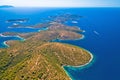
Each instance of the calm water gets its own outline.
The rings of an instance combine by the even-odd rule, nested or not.
[[[81,40],[71,41],[57,41],[59,42],[68,43],[76,45],[84,48],[90,51],[95,57],[95,62],[90,66],[81,70],[80,68],[74,68],[66,67],[65,69],[74,80],[120,80],[120,41],[120,31],[119,33],[120,27],[120,8],[87,8],[61,9],[45,9],[39,8],[29,9],[13,8],[15,9],[1,9],[0,12],[0,33],[11,31],[9,32],[35,32],[39,30],[37,29],[8,29],[7,27],[11,25],[12,24],[6,24],[5,21],[9,19],[25,18],[29,18],[29,21],[25,23],[21,23],[24,25],[31,25],[35,24],[39,22],[45,22],[41,19],[44,18],[45,18],[50,15],[56,15],[60,13],[65,13],[78,14],[84,17],[79,20],[77,24],[73,24],[69,22],[65,24],[71,25],[75,25],[86,31],[87,32],[83,33],[85,36],[85,38]],[[4,38],[0,38],[0,42],[2,42]],[[8,38],[5,40],[9,40]]]

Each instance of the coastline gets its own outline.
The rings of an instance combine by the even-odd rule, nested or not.
[[[7,48],[10,47],[7,43],[7,41],[4,41],[3,43]]]
[[[81,40],[85,38],[85,35],[81,34],[83,36],[80,38],[74,40]]]
[[[91,58],[88,62],[82,65],[78,66],[65,65],[62,66],[63,69],[70,79],[70,80],[74,80],[72,77],[67,71],[64,67],[74,68],[78,68],[82,69],[87,67],[93,63],[94,59],[94,58],[93,54],[89,51],[83,48],[82,49],[86,51],[90,54]],[[80,46],[80,48],[81,48],[81,47]]]
[[[43,31],[45,31],[49,29],[47,28],[42,28],[38,30],[38,32]]]
[[[20,39],[17,41],[24,41],[27,40],[17,35],[15,36],[5,36],[2,34],[0,34],[1,37],[15,37]],[[9,41],[8,39],[6,42],[5,40],[2,44],[5,46],[2,48],[6,48],[10,47],[7,43],[7,41]]]
[[[20,38],[21,40],[19,41],[25,41],[27,39],[20,37],[22,36],[17,36],[19,35],[15,36],[16,37]]]
[[[63,40],[65,39],[56,38],[58,39],[54,39],[50,41],[53,42],[63,41],[72,41],[73,39]],[[75,40],[81,40],[85,38],[85,35],[81,34],[83,36],[77,39],[74,39]]]

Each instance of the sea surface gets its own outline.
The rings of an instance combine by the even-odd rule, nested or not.
[[[19,24],[28,26],[37,24],[41,22],[41,23],[47,21],[42,18],[46,18],[51,15],[57,15],[67,13],[73,14],[77,14],[82,16],[84,17],[77,21],[79,23],[71,23],[71,21],[66,22],[65,24],[67,25],[74,26],[78,26],[86,32],[82,33],[85,35],[84,39],[78,40],[55,40],[58,42],[67,43],[82,47],[83,48],[89,51],[93,54],[94,58],[91,64],[88,65],[82,68],[80,67],[64,67],[64,68],[69,75],[73,80],[120,80],[120,8],[5,8],[1,8],[0,11],[0,34],[4,33],[5,32],[19,32],[21,33],[36,32],[42,29],[21,28],[9,28],[10,26],[14,24],[15,23],[6,23],[6,20],[13,19],[18,19],[25,18],[30,19],[26,22],[20,23]],[[0,36],[0,48],[2,48],[6,47],[3,43],[4,41],[13,40],[21,40],[21,38],[13,36],[4,37]]]

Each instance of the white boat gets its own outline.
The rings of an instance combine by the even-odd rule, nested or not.
[[[71,22],[77,24],[79,22],[75,21],[73,21]]]
[[[97,31],[93,31],[96,35],[100,35]]]

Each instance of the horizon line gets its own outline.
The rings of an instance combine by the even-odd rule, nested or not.
[[[20,8],[24,7],[25,9],[25,7],[28,8],[120,8],[120,6],[20,6],[8,5],[0,5],[1,6],[7,6],[18,7],[22,7]]]
[[[120,6],[15,6],[9,5],[15,8],[21,8],[19,7],[23,8],[21,7],[26,8],[24,7],[29,8],[120,8]],[[0,5],[0,6],[4,6],[5,5]]]

